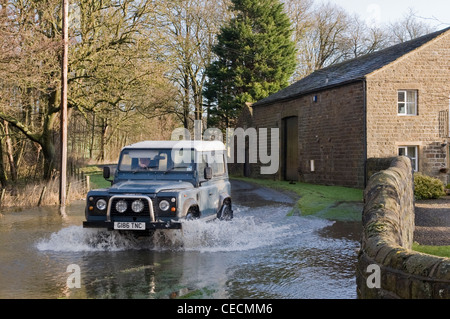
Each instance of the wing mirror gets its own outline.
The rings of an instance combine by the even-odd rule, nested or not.
[[[104,168],[103,166],[103,178],[107,180],[110,178],[110,168],[109,166],[105,166]]]
[[[204,172],[204,177],[206,180],[210,180],[212,178],[213,174],[212,168],[210,167],[205,167]]]

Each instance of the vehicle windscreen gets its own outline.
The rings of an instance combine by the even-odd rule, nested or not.
[[[140,150],[130,149],[122,152],[118,167],[119,171],[124,172],[154,171],[157,172],[191,172],[195,170],[194,152],[193,150],[173,151],[170,149],[150,149]]]

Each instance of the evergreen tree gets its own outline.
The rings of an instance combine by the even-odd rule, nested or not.
[[[207,68],[208,79],[204,96],[208,101],[210,115],[208,125],[218,127],[219,123],[228,127],[238,115],[243,105],[247,102],[253,103],[270,95],[287,86],[296,66],[296,54],[295,45],[291,38],[292,34],[291,24],[288,17],[283,11],[283,4],[278,0],[232,0],[235,16],[228,24],[223,27],[218,35],[218,43],[212,48],[218,59]]]

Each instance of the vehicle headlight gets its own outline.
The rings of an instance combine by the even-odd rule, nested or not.
[[[133,212],[138,213],[142,212],[144,209],[144,204],[142,200],[135,200],[134,202],[133,200],[131,207],[133,211]]]
[[[159,207],[162,211],[167,211],[169,209],[170,205],[168,201],[166,200],[162,200],[161,202],[160,200]]]
[[[102,199],[99,199],[96,203],[96,208],[101,211],[105,210],[107,206],[107,204],[106,200]]]
[[[121,200],[117,202],[115,206],[116,210],[120,213],[124,213],[127,209],[127,203],[123,200]]]

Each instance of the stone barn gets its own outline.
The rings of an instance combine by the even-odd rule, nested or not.
[[[257,128],[278,128],[280,137],[279,150],[279,171],[274,175],[262,177],[329,185],[337,185],[360,188],[364,187],[367,179],[367,163],[373,158],[382,158],[405,155],[411,158],[415,170],[431,176],[440,177],[446,184],[450,170],[449,141],[450,71],[450,27],[410,41],[393,46],[380,51],[319,70],[286,88],[252,105],[245,107],[244,117],[240,119],[239,125]],[[246,175],[259,175],[258,164],[251,164],[252,168],[242,164],[239,170]]]

